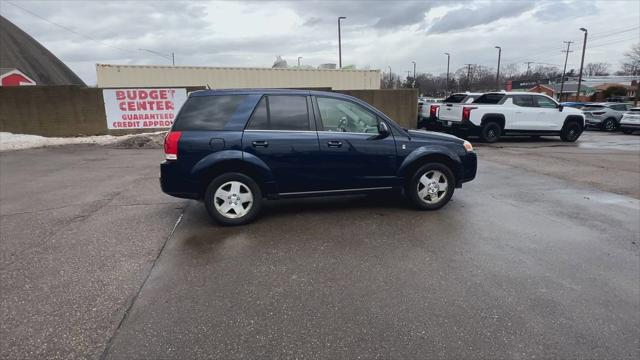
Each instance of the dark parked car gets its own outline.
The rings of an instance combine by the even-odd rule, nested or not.
[[[477,159],[471,144],[454,136],[403,129],[381,112],[361,100],[336,93],[296,90],[259,89],[253,90],[205,90],[191,93],[165,140],[166,161],[161,164],[161,184],[163,192],[177,197],[202,199],[211,217],[224,225],[245,224],[257,215],[264,198],[272,199],[372,192],[382,190],[402,190],[419,209],[438,209],[448,202],[455,189],[476,176]]]

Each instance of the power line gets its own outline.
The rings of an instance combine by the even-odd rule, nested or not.
[[[53,25],[63,29],[64,30],[84,38],[93,41],[97,42],[105,46],[113,48],[121,51],[128,52],[132,51],[108,44],[102,41],[80,33],[72,29],[60,24],[56,23],[45,18],[29,10],[10,1],[5,2],[33,16]]]
[[[629,28],[625,30],[617,31],[614,32],[597,35],[591,37],[592,40],[604,38],[615,35],[628,32],[633,31],[640,28],[639,26],[634,26],[636,27]]]
[[[603,39],[627,32],[635,30],[640,28],[639,26],[629,28],[629,27],[620,28],[594,35],[590,37],[590,40],[603,40]],[[537,51],[532,57],[531,55],[517,58],[509,61],[513,63],[520,62],[528,58],[540,59],[539,56],[553,53],[558,50],[551,50]],[[609,40],[611,41],[615,41],[615,43],[634,39],[635,37],[624,39],[619,41],[617,40]],[[606,43],[596,43],[595,46],[588,45],[588,48],[599,47],[600,45]],[[575,42],[577,40],[573,39],[571,41]],[[548,56],[543,59],[549,58]]]

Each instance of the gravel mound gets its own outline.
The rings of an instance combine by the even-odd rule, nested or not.
[[[111,144],[109,145],[118,148],[143,148],[158,149],[163,148],[164,138],[167,132],[159,132],[155,133],[147,133],[143,134],[129,135],[121,137]]]

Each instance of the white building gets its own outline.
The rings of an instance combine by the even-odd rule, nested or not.
[[[379,70],[343,70],[295,68],[257,68],[223,67],[167,66],[128,65],[96,64],[97,78],[97,86],[103,88],[124,87],[191,87],[208,86],[213,89],[232,88],[312,88],[338,90],[347,90],[380,89],[381,74]]]

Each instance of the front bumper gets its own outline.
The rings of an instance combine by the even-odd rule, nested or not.
[[[475,152],[467,152],[465,155],[460,157],[461,161],[461,170],[459,176],[459,178],[457,182],[456,187],[461,187],[463,183],[471,181],[476,178],[477,170],[477,156]]]

